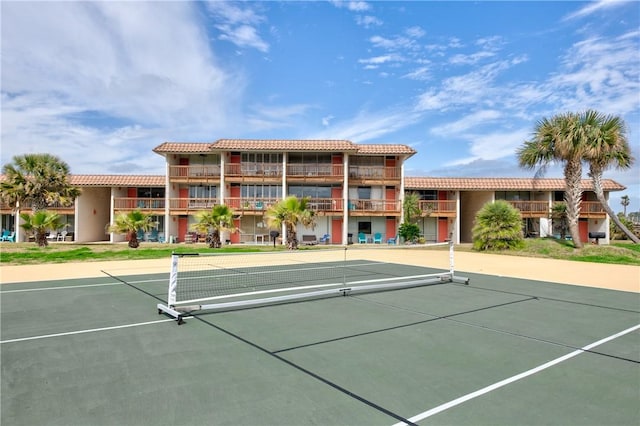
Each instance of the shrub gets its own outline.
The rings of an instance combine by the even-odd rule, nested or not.
[[[405,242],[415,242],[419,238],[420,234],[420,229],[417,224],[404,222],[400,225],[399,230],[399,235],[403,238]]]
[[[472,231],[473,237],[473,247],[477,250],[503,250],[521,248],[524,243],[522,228],[522,218],[520,212],[509,203],[505,201],[500,200],[485,204],[481,210],[477,213],[475,220],[475,224]]]

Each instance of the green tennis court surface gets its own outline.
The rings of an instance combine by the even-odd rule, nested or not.
[[[640,421],[640,299],[638,294],[465,273],[471,284],[439,283],[419,287],[298,302],[226,312],[198,311],[180,326],[170,317],[157,314],[156,303],[166,303],[169,274],[129,275],[121,269],[94,279],[7,284],[1,286],[2,425],[301,425],[484,424],[637,425]],[[432,269],[404,271],[398,264],[375,265],[374,273],[434,274]]]

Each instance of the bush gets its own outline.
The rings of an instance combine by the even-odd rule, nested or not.
[[[399,230],[399,235],[403,238],[405,242],[415,242],[419,238],[420,234],[420,227],[416,224],[404,222],[400,225]]]
[[[522,218],[520,212],[509,203],[505,201],[499,200],[498,201],[487,203],[483,207],[477,214],[475,220],[475,224],[472,231],[473,237],[473,247],[477,250],[502,250],[515,249],[523,247],[524,243],[522,228]]]

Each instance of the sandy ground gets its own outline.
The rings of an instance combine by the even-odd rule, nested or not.
[[[455,273],[470,272],[567,284],[612,289],[640,293],[640,266],[612,265],[593,263],[510,256],[465,252],[455,252]],[[105,272],[114,275],[137,275],[164,272],[169,273],[170,259],[153,260],[96,262],[18,266],[0,266],[0,283],[27,282],[50,280],[98,277],[106,276]],[[391,250],[370,250],[369,257],[376,260],[409,264],[424,265],[438,268],[449,269],[448,251],[411,251],[408,255],[405,251]]]

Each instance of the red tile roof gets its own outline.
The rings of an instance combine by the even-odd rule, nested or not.
[[[405,145],[395,144],[358,144],[358,154],[364,154],[368,155],[377,154],[387,155],[400,154],[412,155],[416,153],[416,151],[410,147]]]
[[[210,152],[212,144],[211,142],[205,143],[181,142],[164,142],[152,150],[158,154],[167,153],[203,153]]]
[[[357,144],[347,140],[295,140],[239,139],[221,139],[212,143],[166,142],[153,149],[157,154],[172,153],[202,153],[214,151],[262,151],[295,152],[313,151],[318,152],[344,152],[365,155],[391,155],[398,154],[411,156],[417,152],[408,146],[399,144]]]
[[[508,190],[512,191],[516,190],[531,191],[563,191],[565,187],[565,182],[563,178],[542,178],[538,179],[530,178],[456,178],[434,177],[405,177],[405,189],[416,189],[464,190],[471,191],[489,190],[494,191]],[[603,179],[602,183],[604,191],[620,191],[626,189],[626,187],[610,179]],[[590,179],[582,179],[582,190],[593,190],[593,186]]]
[[[72,185],[83,187],[89,186],[96,187],[113,187],[118,186],[145,187],[164,187],[166,183],[165,176],[161,175],[70,175],[69,180]]]
[[[358,145],[348,140],[259,140],[237,139],[221,139],[212,144],[211,148],[215,150],[232,150],[243,151],[247,150],[258,151],[319,151],[342,152],[354,152],[358,150]]]

